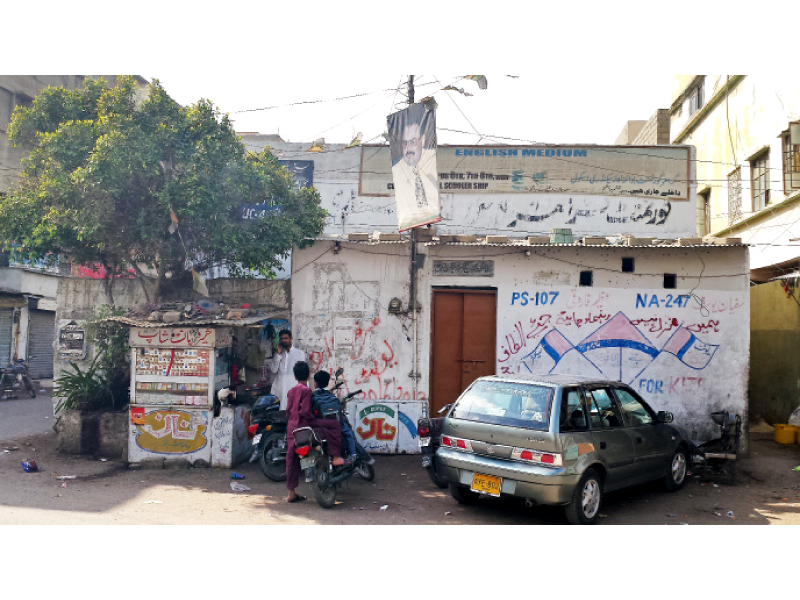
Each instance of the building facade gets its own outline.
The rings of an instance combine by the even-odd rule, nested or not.
[[[797,404],[799,347],[797,273],[800,268],[800,76],[790,73],[785,75],[702,75],[676,77],[671,109],[671,132],[673,144],[692,144],[697,150],[697,235],[736,236],[750,246],[752,326],[750,394],[752,415],[774,423],[784,423]]]

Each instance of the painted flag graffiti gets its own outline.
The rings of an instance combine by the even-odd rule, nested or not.
[[[665,344],[663,351],[668,352],[676,356],[681,362],[690,367],[697,370],[704,369],[709,363],[719,346],[705,343],[700,340],[693,334],[685,328],[681,326]]]

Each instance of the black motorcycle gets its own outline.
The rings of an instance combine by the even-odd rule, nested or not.
[[[304,471],[306,482],[311,483],[312,492],[318,504],[324,508],[330,508],[334,506],[337,486],[356,474],[368,481],[372,481],[375,477],[374,460],[364,448],[356,441],[356,459],[341,466],[333,466],[331,458],[327,450],[326,440],[321,438],[315,430],[309,427],[301,427],[292,432],[295,445],[295,451],[300,458],[300,467]],[[343,413],[347,402],[362,391],[358,390],[341,399]]]
[[[36,392],[35,387],[30,379],[27,362],[20,358],[10,364],[4,368],[0,368],[0,392],[5,396],[9,396],[8,392],[20,392],[24,389],[26,389],[31,398],[36,398]]]
[[[249,462],[259,461],[262,472],[271,480],[279,482],[286,480],[286,452],[287,440],[286,436],[287,422],[286,411],[279,409],[280,404],[279,397],[272,395],[265,395],[258,398],[250,413],[251,424],[248,431],[253,435],[252,441],[253,451]]]
[[[435,458],[436,451],[441,444],[441,433],[444,416],[440,417],[432,418],[425,417],[418,420],[417,432],[422,456],[422,465],[426,470],[432,482],[440,488],[447,488],[448,484],[446,480],[441,474],[437,472]],[[445,415],[453,404],[448,404],[438,411],[438,414]]]

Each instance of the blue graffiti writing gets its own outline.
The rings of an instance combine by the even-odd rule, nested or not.
[[[527,306],[529,303],[536,306],[541,305],[554,304],[556,299],[559,295],[559,292],[539,292],[531,293],[527,292],[512,292],[511,305],[514,305],[518,300],[520,306]]]
[[[679,307],[684,308],[688,305],[689,297],[688,295],[679,295],[667,294],[665,298],[661,298],[656,294],[649,295],[647,294],[637,294],[636,303],[636,308],[649,308],[653,307],[658,308],[670,308]]]

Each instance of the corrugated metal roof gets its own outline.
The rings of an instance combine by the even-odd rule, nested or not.
[[[800,278],[800,271],[795,271],[795,272],[784,274],[770,279],[770,281],[783,280]]]
[[[743,247],[749,245],[744,243],[732,244],[711,244],[679,245],[676,243],[665,243],[645,245],[601,244],[568,243],[554,244],[529,244],[524,242],[514,243],[510,242],[506,243],[485,243],[480,241],[474,242],[449,242],[434,241],[423,244],[426,246],[460,246],[483,247],[513,247],[517,248],[538,247],[551,248],[566,247],[606,249],[613,248],[623,249],[632,248],[700,248],[723,247]]]

